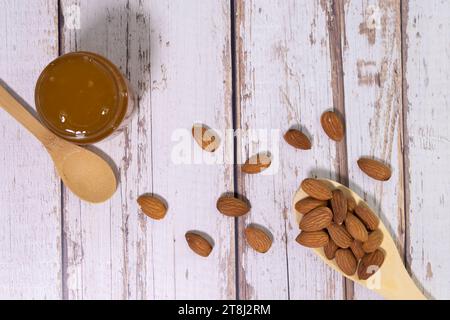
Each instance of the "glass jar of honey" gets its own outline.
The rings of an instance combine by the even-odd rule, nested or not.
[[[116,66],[104,57],[90,52],[74,52],[60,56],[49,64],[43,71],[38,79],[35,90],[35,99],[37,111],[43,123],[54,133],[62,138],[78,144],[91,144],[115,135],[123,130],[131,116],[134,108],[133,95],[127,81]]]

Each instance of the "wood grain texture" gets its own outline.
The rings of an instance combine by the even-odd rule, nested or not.
[[[406,131],[405,140],[407,156],[406,168],[407,212],[407,228],[408,232],[407,255],[413,274],[422,285],[426,294],[431,298],[450,299],[450,263],[448,245],[450,241],[449,227],[450,219],[448,208],[450,189],[449,177],[450,173],[449,161],[450,157],[450,95],[449,91],[450,79],[450,1],[437,1],[426,2],[415,0],[404,3],[405,69],[405,109]]]
[[[299,231],[292,209],[293,196],[304,177],[315,176],[336,179],[336,171],[339,166],[336,154],[336,144],[327,137],[320,127],[320,114],[333,105],[332,71],[326,6],[314,1],[236,1],[237,15],[237,38],[238,106],[239,124],[244,134],[238,147],[241,162],[259,151],[269,150],[273,157],[271,167],[260,175],[240,175],[239,191],[244,193],[253,206],[250,215],[239,220],[239,260],[240,298],[248,299],[342,299],[344,291],[343,279],[320,261],[309,250],[298,245],[294,240]],[[263,255],[255,252],[247,246],[242,236],[244,227],[251,223],[260,224],[272,232],[274,240],[271,250]],[[299,127],[312,138],[312,149],[308,151],[296,150],[282,140],[283,133],[292,127]]]
[[[402,70],[401,47],[401,16],[399,0],[366,0],[364,1],[347,1],[344,6],[345,29],[343,31],[343,62],[348,165],[349,187],[363,197],[380,216],[392,235],[402,256],[403,254],[405,233],[404,224],[403,161],[402,146]],[[392,168],[392,176],[388,182],[377,181],[369,177],[358,168],[357,161],[361,157],[369,157],[381,160]],[[353,299],[376,299],[377,295],[355,284]]]
[[[61,240],[60,217],[60,181],[55,172],[51,159],[38,141],[9,115],[0,108],[0,210],[0,299],[57,299],[61,297]],[[2,0],[0,6],[0,78],[30,105],[34,107],[34,85],[42,69],[49,61],[57,56],[57,1],[40,0],[31,2],[8,0]]]
[[[233,174],[230,166],[211,164],[191,163],[191,155],[203,161],[212,161],[233,152],[226,143],[211,156],[206,154],[192,141],[191,130],[193,123],[204,123],[220,132],[231,126],[230,10],[228,1],[114,1],[62,1],[62,12],[69,15],[64,21],[73,21],[72,13],[80,10],[80,29],[72,29],[66,23],[63,30],[64,50],[90,50],[104,55],[116,63],[127,76],[136,92],[138,106],[137,113],[125,134],[111,140],[100,143],[98,147],[109,155],[119,168],[121,184],[115,196],[107,203],[96,206],[81,203],[69,193],[65,194],[64,222],[66,257],[65,277],[67,285],[66,296],[71,299],[105,298],[144,299],[186,298],[193,299],[223,299],[235,297],[234,263],[234,221],[219,214],[215,208],[215,201],[224,192],[233,190]],[[168,202],[168,213],[164,220],[154,222],[140,213],[136,201],[138,195],[152,192],[162,197]],[[190,230],[199,230],[213,236],[215,245],[213,251],[207,259],[195,255],[187,245],[183,236]],[[187,147],[188,163],[179,163],[181,142]]]

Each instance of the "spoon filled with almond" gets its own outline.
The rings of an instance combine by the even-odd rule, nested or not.
[[[299,224],[300,232],[296,239],[299,244],[313,249],[316,254],[329,266],[351,280],[376,292],[386,299],[402,299],[421,300],[426,298],[413,281],[404,266],[403,262],[395,244],[387,229],[378,217],[356,193],[344,186],[332,180],[316,179],[305,179],[294,197],[294,211]]]

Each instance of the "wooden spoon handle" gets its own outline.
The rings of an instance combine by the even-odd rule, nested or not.
[[[46,146],[51,145],[57,138],[53,133],[46,128],[29,112],[26,109],[2,84],[0,81],[0,106],[5,110],[20,123],[27,129],[39,140]]]

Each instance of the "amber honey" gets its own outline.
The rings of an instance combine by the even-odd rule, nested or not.
[[[124,126],[124,121],[131,113],[133,107],[130,90],[125,79],[114,65],[104,57],[90,52],[75,52],[61,56],[49,64],[41,74],[37,82],[35,93],[36,107],[42,121],[52,132],[65,139],[80,144],[95,143],[119,131]]]

